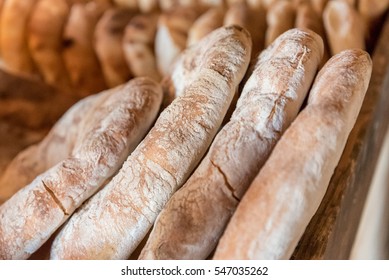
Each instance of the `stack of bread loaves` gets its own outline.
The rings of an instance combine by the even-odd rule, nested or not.
[[[13,86],[0,91],[0,125],[27,127],[32,131],[42,128],[46,118],[52,121],[62,115],[56,123],[30,142],[37,142],[13,156],[0,154],[6,168],[0,172],[0,259],[52,258],[59,259],[289,259],[322,200],[360,110],[371,77],[372,63],[368,51],[388,7],[389,1],[294,0],[200,1],[147,0],[2,0],[0,4],[0,38],[1,80],[9,76],[20,81],[21,88]]]

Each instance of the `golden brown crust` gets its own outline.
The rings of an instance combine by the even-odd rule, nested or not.
[[[284,134],[280,140],[262,169],[251,185],[240,203],[220,241],[214,256],[215,259],[289,259],[293,251],[311,218],[317,209],[324,195],[333,172],[338,162],[362,104],[370,79],[372,67],[371,59],[367,53],[361,50],[347,50],[331,58],[319,73],[311,90],[308,104]]]

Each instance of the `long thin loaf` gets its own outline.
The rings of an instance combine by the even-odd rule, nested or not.
[[[279,141],[268,160],[251,185],[240,203],[219,243],[214,256],[215,259],[289,259],[307,225],[319,206],[328,186],[331,177],[343,151],[349,134],[354,125],[362,104],[370,80],[372,64],[369,54],[361,50],[349,50],[340,53],[329,60],[319,73],[311,90],[307,106],[298,116]]]
[[[55,239],[51,252],[51,258],[58,259],[126,259],[133,252],[152,226],[158,214],[175,191],[183,184],[202,157],[220,126],[234,93],[248,66],[251,48],[250,34],[242,28],[233,26],[218,29],[208,35],[193,48],[188,50],[188,54],[197,53],[197,59],[191,70],[196,78],[184,82],[183,92],[170,106],[163,111],[152,130],[127,160],[119,172],[105,188],[87,202],[70,220]]]

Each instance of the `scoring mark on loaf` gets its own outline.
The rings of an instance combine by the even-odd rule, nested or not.
[[[52,190],[45,184],[44,180],[41,180],[42,183],[44,188],[47,192],[52,198],[55,202],[60,208],[64,213],[67,217],[69,215],[66,210],[64,206],[63,206],[61,202],[56,196]]]
[[[210,162],[218,171],[221,174],[225,184],[224,184],[228,189],[231,193],[232,197],[238,202],[240,201],[240,199],[235,193],[235,189],[229,181],[228,178],[219,165],[217,165],[210,157]]]

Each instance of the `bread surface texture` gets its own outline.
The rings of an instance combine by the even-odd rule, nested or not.
[[[156,222],[140,257],[142,259],[203,259],[207,258],[216,245],[227,223],[247,188],[266,160],[278,139],[296,116],[313,80],[323,52],[323,47],[321,38],[313,32],[294,29],[283,34],[266,50],[259,57],[254,71],[244,87],[236,108],[230,120],[217,135],[204,159],[183,187],[174,194],[158,217]]]
[[[73,216],[54,241],[50,258],[59,259],[126,259],[133,252],[152,226],[156,217],[174,192],[184,183],[203,155],[220,126],[234,93],[248,66],[251,40],[247,31],[241,28],[232,26],[218,29],[211,33],[192,49],[188,50],[188,56],[192,52],[199,52],[192,67],[194,79],[184,81],[183,94],[162,112],[153,128],[134,152],[130,155],[117,175],[110,181],[106,187],[91,199]]]
[[[331,177],[343,151],[346,141],[359,113],[370,79],[372,67],[370,56],[362,50],[347,50],[331,58],[319,73],[310,92],[308,104],[283,135],[266,163],[252,183],[244,196],[220,240],[214,256],[215,259],[289,259],[307,225],[317,209],[325,193]]]

